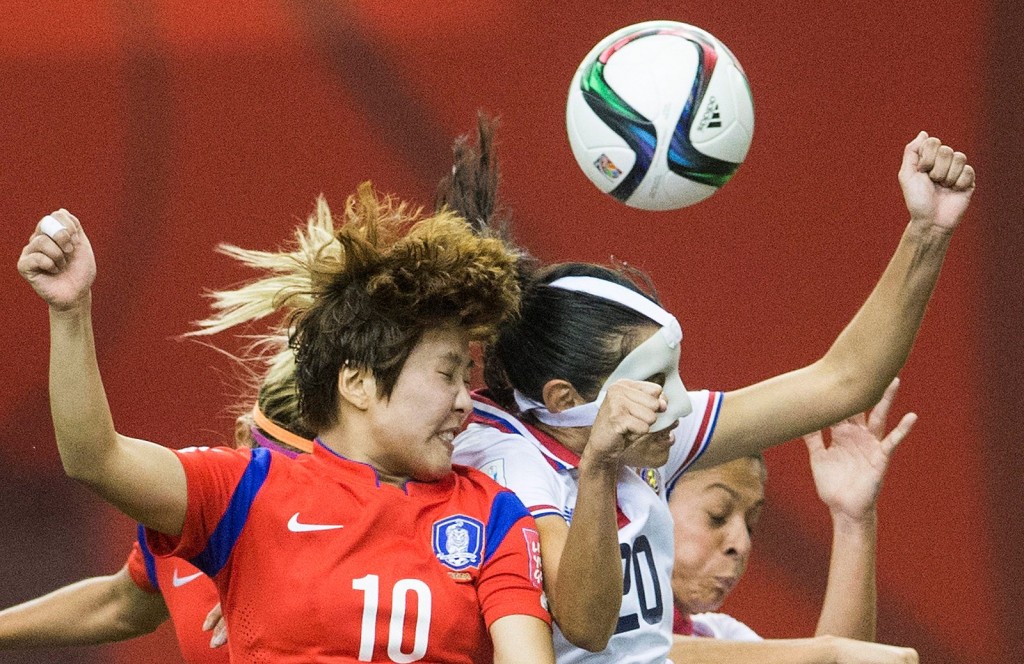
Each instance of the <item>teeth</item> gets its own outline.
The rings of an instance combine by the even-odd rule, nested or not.
[[[444,432],[439,434],[439,437],[443,440],[449,443],[453,441],[455,436],[454,432]]]

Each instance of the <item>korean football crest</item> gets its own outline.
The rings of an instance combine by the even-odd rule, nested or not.
[[[432,536],[432,543],[433,549],[439,560],[450,569],[458,571],[471,567],[479,567],[481,560],[481,554],[483,543],[483,526],[481,522],[475,519],[460,515],[456,515],[433,523]]]

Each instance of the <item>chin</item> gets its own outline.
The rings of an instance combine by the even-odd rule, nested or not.
[[[718,599],[705,598],[701,599],[694,599],[689,602],[689,613],[692,614],[716,612],[721,607],[724,602],[724,598]]]
[[[712,590],[707,593],[702,602],[698,602],[701,606],[700,612],[714,612],[719,610],[724,603],[728,593],[716,590]]]
[[[692,614],[715,612],[724,604],[725,595],[715,589],[709,588],[701,584],[683,581],[673,586],[673,593],[676,598],[676,603],[682,613]]]
[[[669,455],[669,450],[656,450],[640,456],[635,460],[626,461],[626,465],[641,468],[648,468],[650,469],[663,467],[668,461]]]
[[[413,476],[416,481],[423,482],[436,482],[442,480],[453,470],[450,461],[448,463],[419,468]]]

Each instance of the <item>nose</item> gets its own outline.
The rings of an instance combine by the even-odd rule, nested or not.
[[[454,410],[464,416],[462,417],[468,416],[472,409],[472,399],[468,387],[463,383],[462,383],[455,400],[454,405]]]
[[[734,519],[730,524],[729,530],[726,541],[726,554],[744,561],[748,557],[751,550],[752,540],[746,524],[743,519]]]

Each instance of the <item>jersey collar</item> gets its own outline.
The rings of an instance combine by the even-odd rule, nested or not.
[[[455,481],[455,473],[451,472],[442,479],[436,482],[419,482],[412,480],[407,481],[401,488],[381,482],[378,472],[372,465],[347,458],[332,449],[317,438],[312,451],[312,456],[330,475],[343,482],[370,485],[377,487],[391,487],[404,491],[407,495],[444,493],[450,491]]]
[[[686,614],[680,611],[678,607],[674,607],[673,633],[676,634],[686,636],[694,636],[694,629],[692,620],[689,614]]]
[[[473,411],[468,421],[469,424],[478,424],[495,428],[506,433],[517,434],[534,444],[544,455],[546,459],[556,470],[570,470],[579,466],[580,456],[563,445],[550,435],[530,424],[522,421],[501,408],[491,397],[487,390],[473,391]]]

